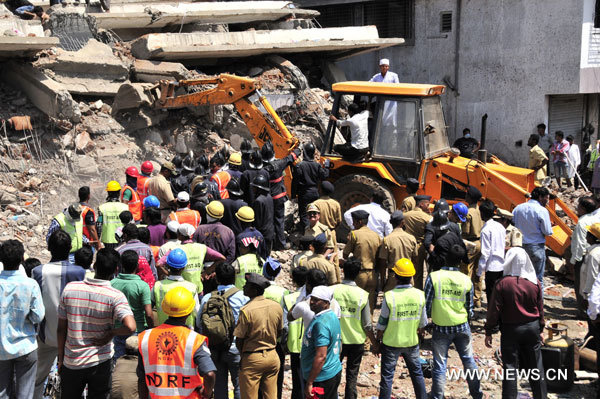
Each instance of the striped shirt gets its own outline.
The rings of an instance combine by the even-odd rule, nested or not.
[[[138,240],[129,240],[128,242],[120,246],[116,250],[121,254],[128,250],[133,250],[139,255],[144,257],[148,262],[152,271],[154,278],[157,279],[158,277],[155,262],[154,256],[152,250],[149,245],[145,244]]]
[[[85,271],[82,267],[71,264],[68,260],[52,262],[35,267],[32,271],[32,278],[36,280],[40,288],[45,309],[45,317],[40,326],[38,334],[39,339],[47,345],[54,347],[58,347],[57,338],[58,314],[58,309],[61,295],[66,285],[73,281],[80,281],[84,279],[85,275]]]
[[[114,352],[112,342],[100,347],[93,344],[93,340],[99,338],[108,330],[112,329],[116,321],[122,321],[125,317],[133,315],[126,298],[122,292],[112,287],[109,280],[87,278],[83,281],[70,283],[65,287],[61,298],[58,317],[68,321],[67,339],[65,344],[64,365],[71,369],[82,369],[91,367],[112,358]]]

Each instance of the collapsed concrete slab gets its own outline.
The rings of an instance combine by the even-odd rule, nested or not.
[[[59,42],[59,38],[49,37],[24,37],[12,36],[14,37],[5,36],[0,38],[0,59],[31,57],[40,51],[57,46]]]
[[[299,18],[313,18],[319,15],[318,11],[293,8],[292,3],[287,1],[235,1],[231,2],[201,2],[187,3],[183,2],[171,3],[131,4],[111,4],[110,13],[91,13],[96,19],[98,27],[106,29],[125,29],[146,27],[159,28],[172,25],[180,25],[192,23],[223,23],[227,24],[269,21],[275,21],[292,16]]]
[[[143,36],[132,42],[132,52],[135,57],[140,59],[173,60],[204,60],[224,58],[237,58],[276,53],[328,53],[328,59],[342,59],[358,53],[374,51],[404,43],[404,39],[398,38],[380,39],[375,26],[358,27],[259,31],[204,33],[187,33],[177,34],[173,33],[149,34]]]
[[[136,80],[143,82],[154,83],[160,80],[181,80],[190,78],[191,72],[180,63],[167,62],[143,60],[135,60],[133,66],[133,70]]]
[[[1,72],[1,79],[8,84],[24,92],[30,100],[36,107],[49,116],[60,119],[67,119],[77,123],[81,120],[81,114],[77,102],[75,102],[68,91],[59,83],[54,81],[38,70],[27,64],[11,61],[3,65]]]

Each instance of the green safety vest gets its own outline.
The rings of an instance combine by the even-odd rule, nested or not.
[[[204,261],[207,251],[207,246],[199,243],[188,243],[178,246],[186,253],[187,259],[187,263],[183,272],[182,271],[182,276],[185,280],[195,284],[198,292],[202,292],[203,289],[202,276]]]
[[[591,153],[590,158],[590,160],[588,164],[588,170],[593,171],[594,169],[595,163],[599,157],[600,155],[600,151],[599,153],[598,149],[594,149]]]
[[[100,241],[105,244],[116,244],[117,242],[115,235],[117,228],[123,226],[123,225],[119,217],[120,213],[124,211],[129,211],[129,205],[118,202],[108,202],[101,205],[99,209],[102,215],[102,231]]]
[[[301,317],[293,321],[288,322],[288,326],[287,347],[290,353],[300,353],[302,345],[302,340],[304,329],[303,319]],[[289,312],[296,302],[300,294],[299,291],[284,296],[284,301],[287,311]]]
[[[259,258],[256,254],[250,253],[241,256],[237,258],[237,263],[238,261],[240,271],[236,275],[235,282],[235,286],[239,289],[243,289],[246,282],[245,277],[245,273],[253,273],[262,274],[263,266],[264,262],[261,258],[259,263]]]
[[[362,311],[368,302],[368,292],[359,287],[342,284],[333,285],[334,298],[338,303],[340,307],[341,313],[340,323],[342,344],[363,344],[367,338],[361,321]]]
[[[274,284],[272,284],[264,290],[264,294],[263,294],[266,299],[270,299],[280,304],[282,303],[282,300],[284,296],[289,294],[288,290],[282,287],[278,286]]]
[[[389,316],[388,323],[383,336],[383,343],[388,346],[398,348],[412,347],[418,344],[418,338],[417,331],[424,311],[425,301],[424,291],[414,288],[397,288],[385,293],[384,297],[389,310]]]
[[[153,288],[153,292],[156,306],[159,325],[164,323],[169,316],[162,310],[162,302],[167,292],[176,287],[182,286],[192,292],[195,297],[198,292],[195,285],[188,281],[177,281],[166,279],[165,280],[157,281]],[[193,310],[186,320],[186,325],[193,329],[195,325],[196,314]]]
[[[83,222],[81,218],[73,224],[67,221],[66,217],[64,213],[60,213],[53,218],[59,223],[62,230],[69,234],[71,241],[71,247],[70,254],[76,251],[82,247],[83,227]]]
[[[472,289],[472,283],[469,277],[459,271],[451,271],[442,269],[431,274],[434,292],[434,297],[432,305],[432,319],[433,323],[439,326],[454,326],[462,324],[468,321],[468,314],[465,308],[466,294]]]

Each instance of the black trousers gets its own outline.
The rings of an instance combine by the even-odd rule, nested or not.
[[[359,149],[355,148],[349,143],[345,143],[345,144],[338,145],[334,145],[333,150],[338,153],[344,157],[357,157],[365,155],[368,151],[368,148],[363,149]]]
[[[285,216],[285,202],[287,201],[287,197],[286,196],[273,200],[274,210],[274,224],[275,236],[273,244],[273,249],[281,249],[285,246],[286,242],[285,232],[284,228]]]
[[[291,399],[303,399],[303,381],[301,368],[300,355],[299,353],[290,353],[290,362],[292,374],[292,390]]]
[[[528,323],[516,325],[504,324],[501,328],[501,352],[504,365],[504,370],[530,369],[535,369],[539,370],[539,378],[532,378],[534,374],[530,374],[529,382],[533,392],[534,399],[545,399],[547,396],[547,390],[542,359],[539,321],[537,320]],[[518,382],[516,378],[504,378],[502,384],[502,399],[517,398],[518,392]],[[526,364],[519,365],[519,358]]]
[[[309,222],[306,210],[307,206],[311,203],[317,200],[319,197],[318,193],[307,193],[298,196],[298,210],[300,217],[300,230],[301,234],[304,234],[305,229],[309,226]]]
[[[109,399],[112,382],[112,359],[103,362],[95,366],[83,369],[70,369],[63,365],[60,372],[61,382],[61,397],[66,398],[81,398],[87,383],[88,387],[88,399]]]
[[[347,399],[357,399],[357,380],[363,355],[364,355],[364,344],[342,344],[341,359],[347,356],[346,369],[346,382],[344,398]]]
[[[501,271],[495,272],[491,271],[487,271],[486,270],[485,275],[486,295],[488,306],[490,305],[493,291],[495,284],[499,279],[503,277],[503,272]]]
[[[338,388],[341,381],[341,370],[337,375],[327,380],[313,383],[313,388],[323,388],[324,392],[322,395],[320,394],[314,396],[315,399],[337,399],[338,395]]]

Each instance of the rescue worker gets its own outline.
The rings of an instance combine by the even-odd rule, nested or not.
[[[393,272],[396,262],[400,259],[405,258],[416,262],[417,252],[417,242],[414,236],[408,233],[404,229],[404,215],[402,211],[396,211],[391,214],[390,222],[393,228],[392,232],[384,238],[378,254],[378,260],[381,283],[384,292],[392,290],[396,285],[396,276]]]
[[[71,240],[70,259],[74,258],[72,254],[82,247],[84,243],[89,243],[88,239],[83,234],[83,222],[81,217],[82,209],[81,205],[78,202],[70,205],[60,213],[55,216],[52,220],[46,239],[47,242],[54,231],[61,229],[65,231],[70,236]]]
[[[121,191],[121,185],[115,180],[108,182],[106,187],[107,195],[107,202],[99,206],[98,213],[97,228],[100,233],[100,239],[104,247],[115,249],[119,244],[115,236],[116,229],[122,225],[119,215],[124,211],[129,211],[128,205],[120,202],[119,198]]]
[[[242,155],[242,161],[241,165],[240,170],[242,173],[249,168],[250,156],[252,152],[252,146],[251,142],[247,139],[244,139],[241,144],[240,147],[240,151]]]
[[[90,194],[90,190],[89,186],[83,186],[79,188],[78,194],[79,198],[79,203],[82,209],[81,213],[81,217],[83,224],[83,235],[88,238],[89,243],[95,247],[97,251],[101,248],[99,239],[96,227],[96,214],[94,210],[89,206]]]
[[[427,261],[429,269],[428,271],[435,270],[439,270],[445,261],[446,255],[451,246],[441,247],[437,244],[443,237],[443,241],[462,244],[460,227],[449,219],[450,208],[446,200],[442,198],[435,203],[432,220],[426,225],[425,230],[424,240],[423,244],[428,255]],[[452,234],[454,237],[448,237],[447,234]]]
[[[299,252],[294,255],[292,259],[292,264],[290,269],[290,273],[292,273],[294,269],[300,266],[300,261],[305,258],[307,258],[313,255],[313,253],[311,249],[311,245],[314,238],[310,236],[301,236],[298,243],[298,248]]]
[[[413,210],[404,213],[404,226],[406,231],[410,234],[414,236],[417,241],[417,257],[415,267],[416,273],[414,277],[414,286],[419,289],[423,289],[424,264],[426,257],[426,250],[423,243],[424,242],[425,228],[431,219],[431,215],[429,213],[429,207],[431,196],[425,195],[415,196],[416,206]]]
[[[343,265],[344,277],[341,284],[333,285],[333,296],[340,306],[341,312],[340,324],[342,345],[341,358],[347,357],[346,368],[346,382],[344,398],[353,399],[358,398],[356,385],[361,363],[365,350],[365,344],[367,336],[373,345],[376,341],[372,329],[371,315],[368,298],[369,293],[356,285],[355,280],[360,272],[362,267],[360,260],[351,256]]]
[[[189,195],[186,191],[182,191],[178,193],[176,200],[177,210],[169,214],[169,219],[176,221],[181,224],[189,224],[196,228],[198,227],[201,221],[201,214],[196,210],[189,209],[190,199]]]
[[[144,161],[141,166],[140,173],[137,179],[137,192],[142,202],[149,194],[148,190],[150,178],[154,168],[153,164],[149,161]]]
[[[176,167],[172,162],[165,162],[161,167],[159,174],[151,178],[148,184],[148,194],[156,196],[160,202],[161,218],[162,222],[166,221],[171,211],[176,206],[174,197],[169,180],[173,177],[178,175]]]
[[[431,317],[434,327],[432,337],[433,361],[431,399],[442,399],[444,395],[444,389],[446,378],[446,367],[449,347],[453,344],[461,359],[465,370],[477,370],[477,366],[473,356],[471,333],[469,323],[473,315],[473,284],[470,278],[459,271],[458,266],[465,255],[464,249],[458,245],[454,245],[449,252],[445,266],[429,275],[426,282],[425,291],[427,315]],[[474,399],[480,399],[484,396],[481,390],[479,377],[475,373],[466,375],[470,393]]]
[[[254,211],[255,217],[254,226],[260,231],[264,238],[268,256],[272,249],[275,232],[274,229],[274,204],[270,192],[268,179],[261,175],[257,175],[251,184],[251,188],[255,199],[251,205]]]
[[[298,197],[298,209],[300,217],[299,229],[302,233],[308,225],[308,217],[306,211],[308,205],[319,198],[318,189],[319,183],[329,177],[329,171],[314,160],[315,152],[315,145],[309,142],[303,145],[303,161],[293,167],[292,194],[292,198]],[[326,160],[326,167],[330,166]]]
[[[474,295],[473,299],[475,307],[480,307],[482,294],[481,279],[477,274],[477,269],[481,253],[480,234],[484,224],[479,211],[478,202],[482,196],[481,192],[474,186],[469,186],[466,195],[465,200],[468,206],[467,220],[461,225],[462,235],[462,239],[469,241],[473,244],[468,252],[468,256],[469,262],[467,268],[469,275],[472,279],[474,287]]]
[[[206,207],[211,201],[211,197],[208,191],[207,184],[203,181],[193,186],[192,192],[190,200],[190,209],[200,212],[201,221],[200,225],[206,223]]]
[[[221,223],[224,212],[224,205],[219,201],[211,201],[206,208],[207,218],[207,224],[203,224],[198,226],[193,236],[194,241],[205,245],[224,255],[228,263],[235,261],[236,247],[236,243],[235,236],[232,230]]]
[[[195,301],[193,293],[183,287],[177,287],[168,291],[159,307],[169,317],[160,326],[141,332],[138,339],[140,358],[137,371],[139,398],[196,398],[200,399],[212,397],[216,374],[216,368],[211,358],[206,337],[195,332],[186,325],[186,320],[195,309]]]
[[[138,169],[134,166],[126,168],[126,182],[121,191],[120,201],[127,204],[135,222],[140,222],[142,218],[143,205],[142,201],[137,193],[137,181],[139,174]]]
[[[186,289],[194,295],[194,305],[191,312],[188,312],[185,319],[183,320],[184,324],[191,328],[195,326],[195,318],[200,309],[200,305],[197,294],[199,293],[197,285],[192,282],[186,281],[182,276],[188,262],[185,252],[180,248],[174,248],[167,256],[166,263],[168,267],[169,275],[164,279],[156,282],[153,288],[151,299],[153,307],[155,307],[157,311],[158,324],[164,323],[167,319],[169,315],[161,305],[167,293],[178,286]]]
[[[248,273],[255,273],[262,274],[263,271],[264,259],[257,254],[257,249],[260,245],[258,241],[255,237],[246,237],[238,241],[238,250],[240,254],[232,264],[234,266],[236,274],[235,282],[236,288],[243,289],[245,282],[245,275]]]
[[[505,248],[507,250],[512,247],[521,247],[523,239],[521,231],[512,224],[513,215],[512,212],[499,208],[498,207],[496,211],[497,215],[493,217],[501,224],[505,227],[506,231],[506,235]]]
[[[381,373],[379,399],[391,399],[393,380],[398,359],[401,354],[408,368],[416,399],[427,399],[427,393],[420,360],[419,339],[418,333],[427,325],[427,313],[425,307],[425,297],[423,291],[412,287],[412,278],[416,273],[413,263],[408,258],[399,258],[395,264],[393,270],[396,283],[393,289],[385,293],[380,315],[377,325],[377,352],[381,353]]]
[[[273,146],[271,141],[267,141],[261,149],[261,154],[263,161],[263,167],[269,174],[270,193],[273,199],[274,217],[274,226],[275,230],[274,237],[273,248],[277,250],[285,249],[289,249],[290,245],[286,240],[284,227],[285,215],[285,203],[288,199],[286,188],[283,180],[286,168],[291,167],[300,155],[300,150],[297,148],[283,159],[276,159]]]
[[[250,161],[248,165],[248,169],[244,170],[240,182],[240,187],[244,195],[244,200],[250,205],[254,204],[255,196],[255,192],[252,190],[251,185],[258,175],[263,175],[268,183],[269,178],[269,172],[263,168],[263,163],[262,156],[259,150],[257,149],[250,154]]]
[[[336,273],[336,266],[329,260],[328,260],[325,254],[327,250],[327,237],[322,233],[313,238],[311,245],[311,249],[313,253],[311,257],[304,258],[299,261],[299,265],[307,268],[308,269],[318,269],[323,271],[327,277],[327,284],[330,285],[336,284],[340,282],[339,273]]]
[[[320,214],[319,221],[330,229],[331,233],[331,237],[335,248],[337,249],[337,238],[335,229],[342,223],[342,216],[341,207],[338,201],[330,197],[335,191],[334,185],[328,181],[323,181],[321,184],[321,197],[312,203],[319,209]]]
[[[339,261],[337,251],[337,246],[333,239],[333,234],[327,226],[320,222],[320,218],[321,216],[319,208],[314,203],[307,206],[307,213],[309,224],[304,232],[304,236],[315,237],[322,233],[327,237],[326,249],[324,255],[326,259],[334,265],[336,276],[336,281],[340,281]]]
[[[234,331],[237,346],[241,354],[240,371],[240,390],[242,399],[254,399],[258,397],[258,392],[260,388],[264,399],[277,399],[277,377],[281,364],[275,349],[277,345],[277,340],[281,335],[283,328],[283,312],[281,306],[273,301],[266,299],[263,295],[265,289],[270,285],[268,280],[258,273],[247,273],[245,277],[244,294],[251,299],[240,311],[238,323]]]
[[[413,178],[407,178],[406,189],[408,196],[403,199],[400,209],[401,211],[406,212],[413,210],[416,206],[415,194],[418,190],[419,184],[418,180]]]
[[[240,244],[247,240],[251,240],[257,244],[257,251],[258,255],[265,259],[267,258],[269,254],[266,247],[265,240],[260,231],[257,230],[254,226],[255,217],[254,210],[248,206],[242,206],[236,213],[235,215],[239,222],[243,231],[236,235],[236,245],[238,250],[238,254],[240,254]]]
[[[242,157],[241,153],[237,152],[233,152],[230,156],[228,162],[229,167],[227,170],[231,177],[231,179],[240,180],[242,175],[241,167],[242,163]]]
[[[243,200],[243,193],[240,188],[238,180],[232,179],[229,183],[227,187],[229,194],[229,198],[219,201],[223,204],[224,210],[221,222],[232,230],[236,236],[242,232],[241,225],[235,215],[241,207],[249,205]]]
[[[344,258],[348,259],[349,255],[352,254],[361,261],[362,268],[355,281],[359,287],[369,292],[369,307],[372,314],[375,307],[377,296],[377,274],[375,269],[378,250],[382,242],[382,240],[377,233],[368,228],[369,213],[363,210],[358,210],[351,213],[355,230],[351,231],[348,236],[348,241],[343,251]]]
[[[227,185],[231,179],[231,175],[224,168],[225,164],[225,160],[221,153],[217,152],[210,160],[211,173],[210,180],[216,183],[218,187],[219,194],[221,199],[228,198],[229,195],[227,189],[226,190]]]

